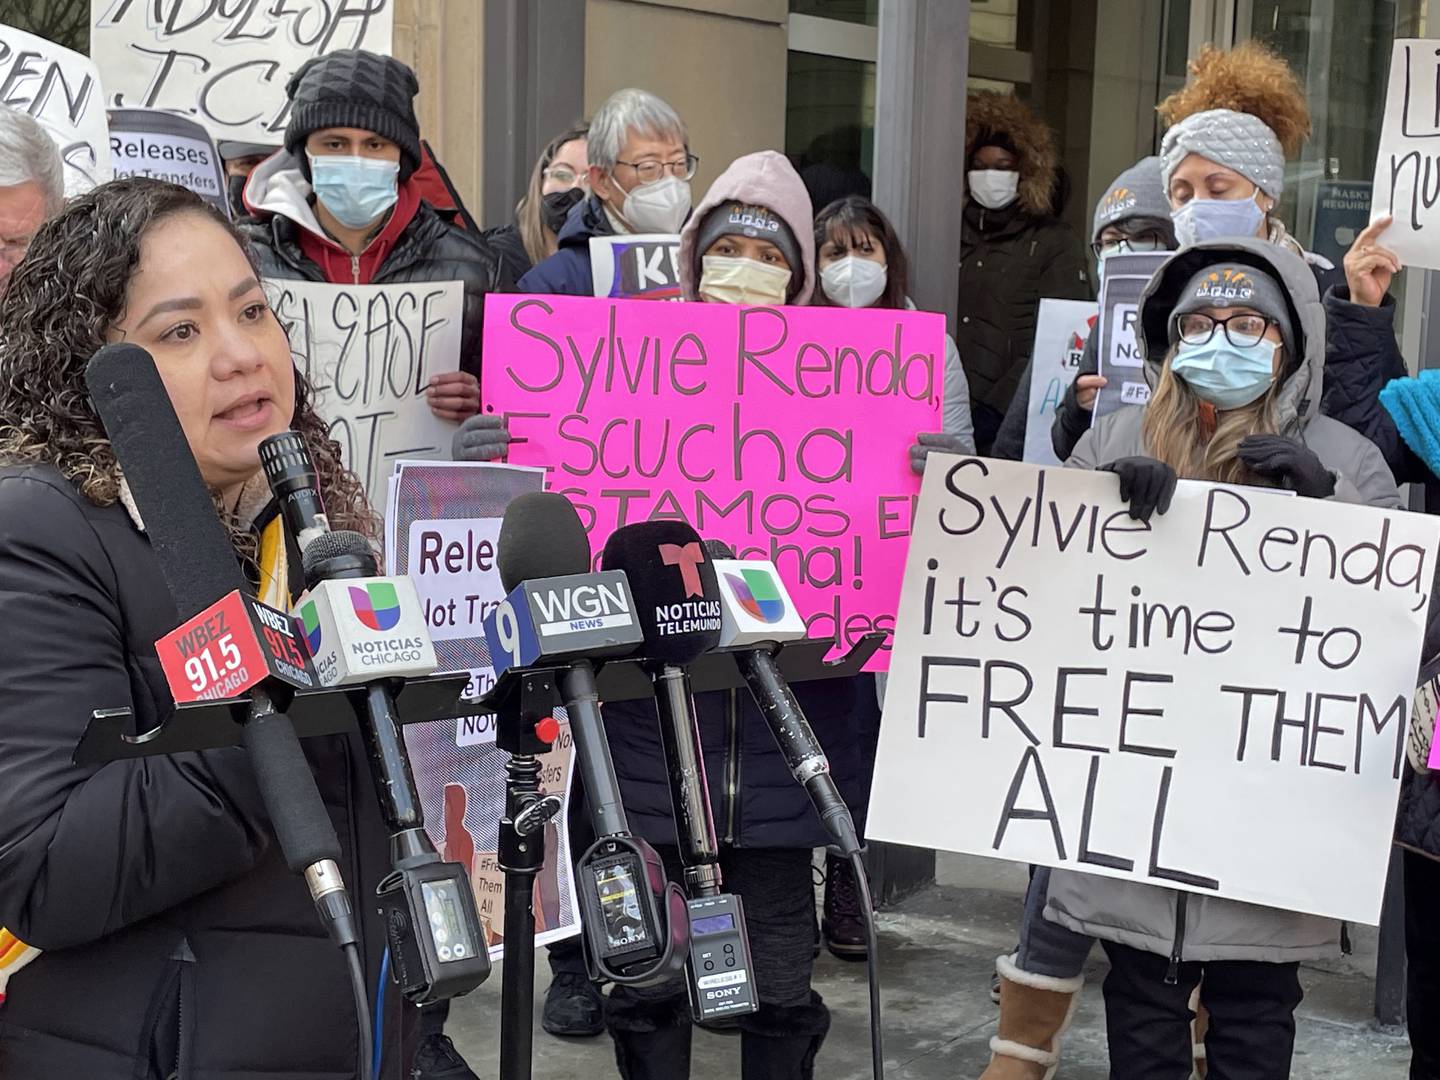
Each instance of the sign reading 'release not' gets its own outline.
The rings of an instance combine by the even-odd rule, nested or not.
[[[505,414],[513,437],[511,462],[548,466],[551,487],[574,501],[596,552],[615,528],[640,520],[685,519],[704,537],[725,540],[743,557],[775,561],[814,637],[835,636],[846,650],[867,631],[891,629],[916,491],[907,453],[918,432],[939,431],[944,343],[943,317],[928,312],[770,307],[490,295],[487,299],[481,397],[487,408]]]
[[[1148,526],[1128,518],[1112,475],[952,457],[932,457],[924,481],[900,606],[867,832],[879,839],[1083,871],[1360,922],[1378,922],[1407,726],[1440,523],[1421,515],[1182,481],[1169,511]]]
[[[394,11],[393,0],[229,0],[91,0],[91,53],[103,76],[111,107],[154,108],[187,116],[201,123],[217,138],[279,145],[290,113],[285,88],[290,76],[309,58],[335,50],[355,48],[386,55],[391,54]]]
[[[458,369],[462,330],[463,286],[458,281],[383,285],[340,285],[307,281],[267,280],[264,284],[277,318],[287,330],[295,360],[315,391],[314,406],[340,445],[345,463],[362,481],[374,506],[385,506],[391,465],[398,458],[448,458],[456,425],[433,416],[424,393],[431,375]]]

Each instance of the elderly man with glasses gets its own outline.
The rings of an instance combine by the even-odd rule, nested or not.
[[[41,225],[63,207],[65,199],[62,161],[57,147],[41,125],[28,114],[9,108],[0,108],[0,291],[17,264],[24,258],[32,238]]]
[[[588,133],[589,194],[581,211],[571,213],[559,234],[557,252],[534,267],[519,280],[520,292],[578,295],[593,293],[589,242],[591,237],[617,234],[678,233],[691,211],[690,183],[699,160],[689,152],[687,129],[674,109],[652,93],[638,89],[622,89],[610,97],[595,113]]]

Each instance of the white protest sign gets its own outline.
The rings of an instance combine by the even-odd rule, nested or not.
[[[932,454],[922,487],[899,611],[867,830],[870,838],[1089,872],[1359,922],[1378,921],[1410,709],[1440,529],[1434,517],[1183,481],[1168,512],[1148,526],[1129,519],[1110,474]]]
[[[1407,266],[1440,269],[1440,249],[1435,240],[1440,231],[1440,110],[1440,39],[1396,39],[1393,44],[1387,94],[1375,169],[1370,221],[1391,214],[1395,221],[1381,234],[1380,243],[1394,251]]]
[[[229,217],[230,211],[225,182],[224,168],[213,140],[202,126],[182,117],[157,110],[137,109],[115,109],[109,113],[109,144],[114,175],[118,177],[137,175],[167,181],[187,188],[199,195]]]
[[[0,24],[0,105],[27,113],[37,120],[57,144],[65,165],[65,188],[67,196],[78,194],[111,179],[104,96],[97,66],[88,58],[35,35]]]
[[[433,416],[424,393],[431,376],[459,368],[464,290],[460,282],[434,282],[376,285],[338,285],[312,281],[266,280],[265,287],[278,320],[287,328],[296,363],[315,391],[315,407],[340,445],[344,463],[359,476],[374,506],[384,505],[392,462],[400,458],[449,458],[455,425]]]
[[[1023,460],[1038,464],[1060,464],[1054,451],[1051,433],[1056,411],[1077,374],[1086,343],[1097,317],[1097,304],[1087,301],[1041,299],[1038,309],[1033,351]]]
[[[590,242],[593,296],[624,299],[679,300],[681,295],[679,277],[679,236],[671,234],[636,234],[591,237]]]
[[[285,87],[291,75],[309,58],[334,50],[356,48],[387,55],[392,51],[394,0],[91,0],[91,54],[103,75],[110,106],[160,109],[185,115],[204,125],[214,138],[279,144],[290,112]]]

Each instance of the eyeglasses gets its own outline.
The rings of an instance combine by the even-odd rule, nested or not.
[[[1092,250],[1097,258],[1104,254],[1165,251],[1169,249],[1168,240],[1157,230],[1146,230],[1140,232],[1110,239],[1105,239],[1092,243]]]
[[[588,173],[578,173],[568,166],[562,165],[556,165],[543,170],[542,178],[571,187],[588,185]]]
[[[1191,345],[1204,345],[1212,339],[1217,327],[1223,327],[1225,336],[1231,345],[1242,348],[1254,346],[1263,339],[1269,327],[1278,324],[1277,320],[1254,314],[1235,314],[1223,320],[1199,312],[1179,315],[1175,320],[1175,328],[1181,341]]]
[[[695,155],[687,153],[683,161],[659,162],[655,161],[631,162],[617,160],[616,165],[624,165],[634,170],[641,185],[648,185],[659,180],[665,175],[671,175],[679,179],[688,181],[694,176],[700,159]]]

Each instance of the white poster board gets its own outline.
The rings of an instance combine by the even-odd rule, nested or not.
[[[65,165],[65,191],[69,197],[111,179],[104,94],[96,65],[88,58],[45,39],[9,26],[0,25],[0,105],[28,113],[44,127],[57,145]]]
[[[378,285],[339,285],[308,281],[266,280],[265,287],[275,313],[288,332],[297,367],[305,373],[315,391],[315,407],[340,445],[345,463],[360,477],[374,507],[385,506],[392,463],[401,458],[449,458],[456,425],[433,416],[424,394],[431,375],[458,370],[462,336],[463,288],[461,282],[433,282]]]
[[[1097,303],[1088,301],[1041,299],[1038,309],[1034,345],[1032,352],[1029,395],[1023,460],[1037,464],[1059,465],[1059,461],[1054,451],[1051,433],[1057,409],[1076,377],[1085,346],[1097,317]]]
[[[900,607],[869,813],[868,838],[1083,871],[1365,923],[1378,922],[1409,716],[1440,529],[1435,517],[1182,481],[1169,511],[1148,526],[1129,519],[1111,474],[932,454],[922,487]]]
[[[590,238],[593,296],[618,299],[679,300],[681,296],[679,273],[679,236],[672,234],[599,235]]]
[[[1370,221],[1390,214],[1395,220],[1381,235],[1378,242],[1394,251],[1406,266],[1440,269],[1440,197],[1440,78],[1436,78],[1440,67],[1440,39],[1407,39],[1394,40],[1383,122],[1375,167]]]
[[[334,50],[356,48],[387,55],[392,52],[394,0],[286,0],[282,3],[260,2],[219,3],[215,0],[91,0],[91,54],[104,78],[109,107],[155,108],[184,115],[204,125],[215,139],[278,144],[288,120],[289,106],[285,90],[289,77],[309,58]]]

